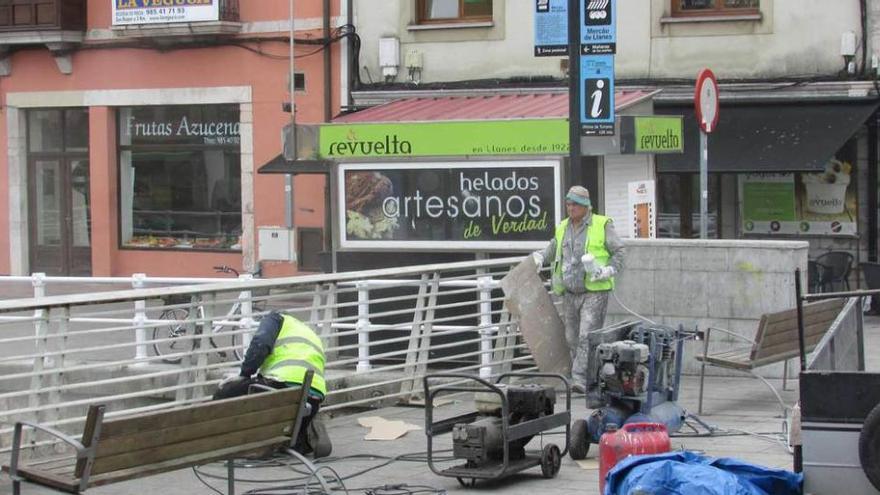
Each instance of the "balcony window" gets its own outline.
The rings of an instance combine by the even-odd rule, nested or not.
[[[121,246],[132,248],[224,250],[239,250],[241,231],[241,197],[239,127],[238,109],[237,105],[199,105],[195,106],[165,106],[122,108],[119,113],[120,154],[119,159]]]
[[[417,0],[418,21],[420,24],[443,23],[487,22],[492,20],[492,0]]]
[[[672,0],[671,4],[673,16],[679,17],[696,16],[742,15],[755,14],[759,14],[760,0]]]
[[[85,29],[86,9],[85,0],[6,0],[0,2],[0,32],[7,31],[19,31],[72,30],[77,31]]]

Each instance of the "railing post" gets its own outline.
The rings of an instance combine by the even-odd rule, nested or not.
[[[34,311],[34,345],[35,355],[32,368],[33,372],[30,383],[30,392],[28,398],[28,407],[33,409],[32,418],[35,422],[41,422],[41,416],[39,408],[41,404],[41,390],[45,387],[43,378],[45,369],[53,366],[53,360],[49,357],[44,357],[48,350],[49,310],[39,309]],[[35,298],[45,297],[45,273],[33,273],[32,278]],[[29,441],[31,433],[28,429],[25,439]]]
[[[493,280],[491,276],[478,277],[479,304],[480,310],[479,327],[481,353],[480,357],[481,361],[481,366],[479,370],[480,377],[484,379],[491,377],[492,371],[492,361],[493,339],[496,332],[496,328],[492,327],[491,300],[491,293]]]
[[[192,398],[197,398],[196,391],[201,390],[203,394],[209,395],[206,382],[208,377],[208,354],[211,349],[211,345],[210,341],[213,328],[217,294],[212,292],[202,296],[201,305],[202,310],[201,315],[204,321],[200,322],[201,328],[199,332],[197,361],[194,376],[193,393]]]
[[[133,324],[135,328],[135,338],[136,342],[135,351],[135,359],[139,360],[143,360],[147,359],[146,332],[146,300],[136,300],[134,304],[135,313],[133,320]],[[145,285],[146,274],[142,273],[136,273],[132,275],[132,287],[135,289],[142,289]]]
[[[51,423],[56,421],[62,418],[60,405],[62,404],[60,390],[63,388],[65,379],[64,374],[64,370],[71,311],[69,306],[61,306],[55,311],[57,319],[58,342],[57,346],[59,350],[58,358],[55,362],[55,373],[53,373],[51,382],[52,388],[48,395],[49,403],[55,406],[48,411],[44,420]],[[53,446],[57,449],[64,446],[57,443]],[[60,453],[63,451],[59,450],[56,452]]]
[[[253,293],[249,290],[245,290],[240,292],[238,297],[241,317],[239,320],[239,327],[242,331],[243,354],[250,344],[252,335],[251,330],[255,322],[253,318]],[[253,274],[243,274],[239,276],[239,281],[244,283],[253,280]]]
[[[356,325],[358,338],[358,362],[356,368],[356,372],[363,372],[371,369],[370,356],[370,338],[369,333],[370,329],[369,312],[369,284],[365,281],[359,281],[356,285],[358,293],[358,316]]]

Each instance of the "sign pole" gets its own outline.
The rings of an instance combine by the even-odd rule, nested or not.
[[[718,122],[719,112],[719,98],[717,81],[713,72],[708,69],[702,69],[698,75],[696,83],[694,99],[695,113],[700,132],[700,239],[708,239],[708,134],[715,131]]]
[[[569,146],[570,150],[569,157],[569,184],[581,184],[583,179],[581,163],[580,80],[580,42],[581,34],[579,5],[584,0],[568,0],[568,48],[569,70]]]
[[[700,239],[708,239],[708,134],[700,129]]]

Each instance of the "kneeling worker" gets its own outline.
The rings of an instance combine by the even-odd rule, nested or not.
[[[316,458],[329,455],[332,447],[325,429],[319,421],[314,421],[326,393],[326,385],[324,377],[325,355],[320,337],[307,325],[292,316],[273,311],[261,320],[259,327],[248,348],[241,366],[239,376],[227,378],[220,383],[220,388],[212,397],[216,400],[246,395],[252,383],[279,389],[300,386],[308,370],[315,372],[307,398],[312,411],[303,420],[293,448],[302,454],[313,452]]]

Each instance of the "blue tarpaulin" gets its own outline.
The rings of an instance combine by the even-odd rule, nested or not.
[[[604,495],[659,495],[663,494],[700,495],[800,495],[803,476],[786,470],[767,468],[731,458],[711,458],[693,452],[683,451],[654,455],[632,456],[619,462],[608,474]]]

